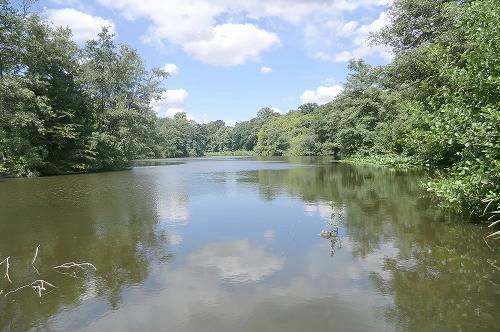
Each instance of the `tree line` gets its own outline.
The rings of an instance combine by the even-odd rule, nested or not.
[[[30,13],[26,5],[34,1],[22,2],[22,6],[15,6],[12,1],[0,0],[0,176],[33,176],[114,170],[128,168],[134,159],[197,156],[201,156],[208,152],[222,152],[238,150],[253,150],[257,142],[257,134],[263,123],[276,114],[269,108],[262,109],[255,119],[237,124],[235,128],[229,127],[221,120],[200,124],[187,119],[186,114],[180,113],[171,118],[157,118],[151,107],[151,102],[160,97],[164,90],[162,82],[168,77],[168,73],[158,68],[147,70],[141,58],[135,50],[126,45],[116,43],[113,34],[105,26],[95,40],[88,41],[81,47],[72,41],[69,28],[55,28],[38,15]]]
[[[425,165],[437,169],[437,177],[425,186],[439,198],[442,204],[455,210],[481,214],[486,202],[500,203],[500,114],[499,107],[500,85],[499,38],[500,2],[492,0],[395,0],[389,10],[390,24],[371,38],[372,42],[386,45],[392,49],[395,58],[388,65],[373,67],[361,60],[352,60],[348,66],[350,71],[341,94],[325,105],[306,104],[281,116],[269,108],[260,109],[255,118],[229,127],[221,120],[201,124],[188,120],[183,112],[171,118],[157,118],[150,105],[163,92],[162,83],[169,74],[161,69],[147,70],[137,52],[127,45],[117,44],[109,30],[104,28],[97,38],[80,47],[72,41],[70,29],[54,28],[38,16],[16,7],[6,0],[0,0],[0,175],[29,176],[123,169],[134,159],[197,156],[210,152],[245,150],[268,156],[338,155],[343,157],[364,156],[384,156],[385,160]]]

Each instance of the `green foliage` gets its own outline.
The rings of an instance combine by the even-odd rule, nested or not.
[[[166,118],[159,120],[158,130],[157,151],[157,157],[161,158],[195,156],[202,156],[206,148],[206,135],[204,134],[203,127],[197,124],[193,121],[188,120],[185,113],[178,113],[171,119]]]
[[[359,156],[353,156],[346,159],[349,163],[362,164],[376,165],[393,168],[407,170],[414,169],[418,169],[426,166],[422,164],[422,160],[412,157],[408,157],[394,154],[392,155],[387,154],[385,155],[376,154],[378,155],[366,156],[365,157]]]
[[[82,62],[82,81],[94,119],[93,130],[90,140],[90,145],[94,150],[95,160],[91,168],[100,169],[116,169],[127,167],[131,159],[142,157],[154,157],[154,152],[148,138],[154,135],[156,127],[154,114],[149,105],[151,100],[160,94],[160,82],[167,74],[157,71],[149,72],[145,70],[140,57],[135,51],[124,45],[115,45],[112,34],[104,27],[98,39],[89,41],[81,52]]]
[[[36,14],[26,15],[25,8],[17,9],[7,1],[0,1],[0,16],[2,28],[0,38],[0,118],[0,175],[26,176],[71,173],[75,172],[120,169],[128,166],[131,159],[154,156],[154,139],[156,128],[156,118],[149,105],[151,100],[159,94],[161,80],[167,75],[160,71],[146,72],[138,53],[124,45],[115,45],[112,36],[105,27],[98,39],[89,41],[82,50],[70,40],[71,32],[66,29],[54,29]]]
[[[445,18],[448,29],[443,29],[433,38],[432,42],[419,46],[420,54],[419,61],[425,64],[430,75],[422,76],[418,86],[413,111],[409,114],[415,114],[415,125],[409,133],[406,142],[408,152],[430,163],[446,167],[441,176],[426,185],[428,190],[436,194],[443,206],[477,215],[482,211],[482,199],[488,195],[500,193],[500,107],[499,48],[500,42],[498,22],[500,18],[500,4],[496,1],[474,1],[463,3],[450,2],[442,5],[441,16]],[[398,67],[405,70],[406,54],[402,54]]]
[[[8,51],[2,55],[2,72],[0,86],[0,139],[1,173],[10,175],[27,176],[42,174],[53,174],[77,171],[85,161],[85,145],[82,139],[88,131],[87,118],[89,114],[84,97],[77,81],[78,69],[77,56],[78,48],[69,38],[69,32],[65,30],[53,30],[37,16],[23,16],[7,4],[3,2],[2,11],[6,21],[15,21],[15,39],[9,31],[3,31],[1,48]]]
[[[292,112],[284,116],[274,117],[264,124],[259,131],[256,152],[262,155],[269,156],[281,156],[288,155],[292,156],[309,155],[314,155],[318,154],[319,148],[318,140],[310,126],[309,118],[298,112]]]
[[[216,120],[218,121],[213,121],[207,124],[203,125],[206,135],[206,152],[222,152],[231,150],[233,146],[232,135],[232,128],[226,126],[224,121],[220,120]]]

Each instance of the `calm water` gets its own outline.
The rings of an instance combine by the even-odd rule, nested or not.
[[[335,163],[325,160],[291,160],[217,159],[213,158],[147,163],[130,171],[27,179],[0,180],[0,261],[10,255],[11,286],[5,278],[0,280],[0,289],[6,292],[41,278],[56,286],[40,298],[32,289],[26,288],[6,297],[0,294],[0,330],[13,331],[326,331],[498,331],[500,296],[499,243],[484,241],[486,228],[451,221],[422,196],[417,186],[422,177],[378,168]],[[98,271],[75,269],[56,271],[52,267],[70,261],[94,263]],[[326,240],[319,235],[322,230],[331,230],[337,224],[338,235]],[[38,243],[41,249],[35,263],[41,276],[36,274],[31,262]],[[4,274],[5,264],[0,267],[0,278]]]

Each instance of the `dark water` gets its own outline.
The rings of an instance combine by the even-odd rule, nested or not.
[[[26,179],[0,180],[0,261],[10,255],[10,285],[6,278],[0,280],[0,329],[7,331],[410,331],[498,331],[500,302],[499,245],[493,241],[484,242],[487,228],[453,222],[424,198],[418,187],[420,176],[376,168],[335,163],[325,160],[265,161],[230,159],[196,159],[162,165],[161,161],[122,172]],[[57,286],[39,298],[33,289],[25,288],[6,297],[5,293],[37,279],[43,279]],[[70,261],[94,263],[98,271],[76,268],[58,271],[51,267]],[[31,265],[37,243],[41,245],[36,264],[40,277]],[[321,230],[332,230],[339,229],[330,239],[319,236]],[[0,267],[0,278],[4,274],[5,264]]]

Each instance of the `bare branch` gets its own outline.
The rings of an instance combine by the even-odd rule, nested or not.
[[[30,284],[24,285],[16,289],[5,294],[4,297],[6,297],[11,294],[15,293],[20,290],[26,288],[31,287],[38,295],[40,298],[43,294],[43,291],[47,291],[46,286],[49,286],[53,288],[58,288],[45,280],[36,280]]]
[[[76,271],[66,272],[58,271],[56,268],[55,272],[63,275],[66,275],[73,278],[78,279],[79,279],[78,275],[77,275]]]
[[[9,262],[10,256],[8,257],[1,262],[0,263],[1,266],[3,263],[6,263],[6,272],[4,276],[4,278],[8,278],[7,279],[11,284],[12,282],[9,275],[9,270],[10,266]]]
[[[40,246],[40,244],[38,244],[38,246],[36,248],[35,254],[33,259],[32,261],[32,265],[35,270],[36,271],[39,276],[40,274],[38,270],[35,266],[34,263],[35,265],[36,258],[37,258]]]
[[[95,270],[97,270],[95,266],[92,264],[87,262],[79,263],[71,262],[67,262],[69,263],[64,263],[64,264],[53,267],[54,269],[63,268],[70,268],[77,267],[83,270],[84,270],[84,266],[90,267],[94,269]]]
[[[500,267],[496,266],[491,260],[487,259],[487,261],[490,265],[498,270],[500,270]]]
[[[36,248],[35,255],[32,262],[32,264],[33,266],[35,262],[38,255],[39,250],[40,246],[40,244],[38,244],[38,246]]]

